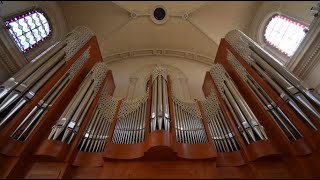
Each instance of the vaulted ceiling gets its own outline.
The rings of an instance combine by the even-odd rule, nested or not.
[[[134,72],[149,64],[164,63],[178,67],[187,77],[191,97],[200,99],[204,98],[201,87],[204,79],[205,72],[209,70],[215,56],[221,39],[231,30],[235,29],[239,29],[246,32],[261,2],[252,1],[234,2],[228,2],[218,1],[214,2],[206,1],[116,1],[108,2],[92,1],[88,2],[84,1],[61,1],[59,4],[64,14],[69,31],[80,25],[84,25],[90,28],[97,37],[102,56],[104,60],[110,62],[109,67],[112,71],[114,76],[116,88],[114,96],[121,97],[126,96],[130,78]],[[191,57],[206,57],[204,61],[198,62],[200,58],[187,59],[181,58],[166,58],[160,57],[132,58],[126,59],[129,61],[121,61],[126,52],[141,54],[143,50],[152,50],[148,52],[167,52],[165,50],[170,50],[170,52],[185,52],[188,54],[199,55]],[[168,20],[162,24],[155,23],[152,19],[153,9],[160,5],[164,7],[168,16]],[[115,56],[120,56],[115,60],[109,60]]]
[[[88,2],[84,1],[74,2],[76,1],[62,1],[58,3],[63,10],[68,26],[69,31],[79,25],[86,25],[96,33],[103,58],[112,54],[127,51],[141,49],[172,49],[192,52],[214,58],[221,38],[229,31],[236,28],[245,31],[250,23],[257,8],[262,3],[256,1],[230,2],[224,2],[188,1],[184,2],[174,1],[112,1],[114,2],[92,1]],[[148,14],[150,14],[154,6],[161,5],[165,7],[169,16],[169,20],[165,23],[160,25],[153,22]],[[130,16],[133,11],[137,14],[137,19]],[[189,17],[185,19],[182,17],[185,13]]]

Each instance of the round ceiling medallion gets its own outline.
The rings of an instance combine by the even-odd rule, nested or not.
[[[158,6],[154,6],[151,11],[150,16],[151,19],[154,23],[159,24],[163,24],[168,21],[169,17],[168,13],[165,7],[161,5],[156,5]]]

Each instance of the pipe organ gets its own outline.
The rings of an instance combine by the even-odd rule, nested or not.
[[[77,60],[63,76],[52,88],[38,103],[23,120],[21,123],[15,130],[12,134],[11,137],[17,140],[24,141],[32,131],[34,128],[40,121],[48,109],[52,105],[59,95],[66,87],[67,85],[73,77],[80,69],[87,60],[88,60],[89,56],[89,49],[87,49]]]
[[[240,31],[236,30],[231,31],[222,39],[214,62],[210,70],[206,72],[202,89],[206,99],[187,101],[180,98],[181,91],[177,91],[179,78],[167,70],[164,65],[158,65],[146,73],[146,90],[142,96],[135,98],[120,99],[113,97],[115,86],[112,72],[102,59],[97,40],[93,33],[86,27],[77,27],[62,40],[43,53],[0,86],[0,163],[0,178],[168,178],[298,178],[311,178],[320,177],[317,167],[319,166],[320,117],[319,110],[320,100],[319,95],[279,64],[276,59],[265,51],[261,47]]]
[[[302,137],[303,137],[301,133],[296,127],[290,120],[280,107],[276,105],[276,104],[269,96],[265,91],[252,77],[241,65],[232,54],[231,54],[229,50],[227,55],[231,65],[232,65],[243,80],[247,83],[250,88],[254,93],[259,101],[264,105],[266,111],[270,114],[274,121],[278,124],[281,129],[287,136],[290,140],[296,140]]]
[[[92,34],[83,27],[81,27],[76,29],[70,33],[68,38],[63,41],[58,43],[52,48],[42,56],[32,62],[26,66],[18,72],[11,78],[1,85],[0,90],[0,111],[1,115],[0,128],[3,128],[8,121],[31,99],[32,99],[37,92],[45,83],[50,78],[60,69],[81,46],[75,47],[74,48],[74,44],[79,44],[89,40]]]
[[[258,140],[263,140],[268,138],[264,130],[264,128],[260,123],[242,96],[239,92],[229,75],[221,65],[214,65],[210,71],[211,75],[213,78],[217,86],[220,93],[223,94],[222,96],[232,114],[233,114],[237,124],[239,130],[246,142],[249,144]]]
[[[305,122],[309,124],[315,130],[319,129],[315,125],[305,113],[297,104],[298,103],[302,105],[306,110],[310,112],[320,121],[320,115],[319,113],[310,102],[311,101],[318,106],[320,105],[320,99],[319,95],[314,92],[314,89],[310,88],[300,80],[293,75],[279,64],[276,59],[275,59],[243,33],[239,31],[231,31],[226,39],[235,48],[242,52],[242,56],[247,63],[250,64],[255,71],[269,83],[269,84],[290,107],[298,113]],[[239,38],[234,38],[235,34],[242,34],[237,36]]]
[[[238,151],[239,149],[239,145],[235,137],[235,134],[230,124],[227,120],[228,119],[227,117],[222,111],[215,93],[212,90],[209,96],[202,102],[201,103],[203,104],[205,117],[208,119],[208,125],[210,133],[212,139],[217,152],[227,152]]]
[[[103,90],[104,90],[100,99],[95,108],[93,113],[90,118],[90,122],[87,127],[78,146],[78,150],[85,152],[102,152],[104,149],[106,139],[110,136],[108,136],[111,126],[117,103],[117,99],[114,98],[107,93],[106,85]]]
[[[112,143],[121,144],[131,144],[140,143],[144,141],[145,139],[145,124],[147,105],[147,99],[148,95],[147,93],[140,98],[132,100],[127,100],[123,102],[122,102],[119,113],[119,118],[118,116],[117,122],[115,126],[114,134],[112,138]]]
[[[106,75],[107,71],[106,64],[101,63],[97,63],[87,75],[84,79],[79,88],[79,89],[70,102],[55,125],[53,126],[48,138],[48,139],[57,140],[61,141],[65,143],[70,144],[76,133],[77,133],[86,113],[88,110],[96,94],[102,83],[102,82]]]
[[[169,131],[170,127],[169,108],[168,97],[167,82],[167,78],[166,73],[164,70],[160,69],[156,69],[153,73],[152,84],[152,98],[151,103],[152,101],[151,108],[151,119],[150,128],[151,132],[157,130],[162,130]]]
[[[206,143],[207,141],[207,137],[202,121],[201,114],[196,103],[188,103],[184,102],[173,96],[174,115],[175,123],[175,129],[178,143],[182,143],[197,144]]]

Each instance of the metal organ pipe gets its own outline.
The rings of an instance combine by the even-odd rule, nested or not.
[[[212,139],[217,152],[230,152],[239,150],[239,146],[236,139],[235,140],[235,135],[230,125],[229,121],[223,112],[222,112],[218,99],[213,91],[211,91],[204,101],[201,102],[205,116],[208,121],[208,125],[210,133]]]
[[[309,100],[314,102],[315,106],[320,106],[320,98],[319,94],[315,93],[314,89],[309,87],[302,81],[296,77],[283,66],[279,64],[275,58],[264,50],[260,46],[239,30],[233,30],[227,34],[225,39],[234,47],[248,64],[266,81],[291,108],[306,122],[315,130],[319,130],[312,121],[304,112],[304,110],[309,111],[313,115],[320,121],[320,114],[316,108],[309,101]],[[305,108],[303,111],[296,103],[296,102],[301,104]],[[279,111],[278,113],[286,120],[287,118],[283,115],[284,113]]]
[[[106,86],[102,89],[102,93],[100,98],[90,118],[90,120],[82,137],[79,144],[78,143],[78,148],[80,151],[89,152],[101,152],[104,150],[107,138],[109,137],[108,135],[114,116],[118,102],[118,101],[108,94],[107,86]]]
[[[37,57],[4,83],[0,87],[0,129],[4,127],[19,111],[22,107],[32,99],[46,82],[60,70],[73,55],[76,52],[91,38],[92,34],[87,29],[83,29],[83,27],[78,27],[67,37],[62,41],[57,43],[49,49]],[[90,46],[71,66],[69,69],[37,104],[36,106],[31,109],[11,135],[11,138],[21,141],[25,141],[43,118],[46,112],[64,90],[70,81],[85,63],[89,58],[89,54]]]
[[[279,73],[275,70],[268,64],[258,55],[254,52],[252,52],[251,56],[260,67],[263,67],[266,72],[271,75],[273,79],[283,87],[289,94],[293,95],[294,100],[295,99],[308,110],[313,114],[320,120],[320,115],[317,111],[306,98],[300,91]],[[310,99],[314,99],[314,96],[313,98]]]
[[[230,63],[235,69],[239,75],[248,85],[254,93],[258,100],[264,105],[266,110],[284,133],[287,135],[288,139],[292,140],[296,140],[302,137],[303,137],[301,133],[299,131],[286,115],[284,113],[269,96],[252,77],[231,53],[229,50],[228,53],[227,57]]]
[[[319,107],[320,105],[320,96],[316,93],[315,93],[313,88],[309,88],[305,83],[296,77],[290,72],[278,63],[277,64],[276,59],[260,47],[255,43],[251,41],[250,40],[249,46],[250,50],[251,49],[273,68],[277,71],[286,79],[296,88],[308,98],[318,105]],[[307,109],[311,110],[312,111],[314,109],[312,105],[308,105]],[[303,100],[308,104],[310,103],[306,100]],[[317,115],[316,115],[316,116],[320,117]]]
[[[78,27],[73,31],[71,32],[70,36],[66,37],[63,41],[59,42],[45,52],[40,55],[0,86],[0,129],[4,127],[30,99],[34,97],[42,86],[75,54],[93,35],[87,28],[83,27]],[[28,132],[33,131],[30,129],[34,124],[38,124],[36,120],[32,120],[33,125],[29,126],[31,121],[24,121],[24,125],[19,125],[21,129],[18,131],[14,131],[19,133],[11,136],[20,140],[24,140],[28,136]],[[37,117],[41,116],[42,113],[38,113],[38,112],[35,108],[32,112],[37,113]],[[23,128],[28,126],[28,129]],[[21,135],[22,131],[24,133]],[[46,106],[46,104],[42,105]]]
[[[214,81],[218,88],[231,113],[233,114],[236,121],[238,125],[239,131],[243,136],[247,143],[249,144],[258,140],[262,140],[267,139],[267,136],[262,125],[261,125],[240,93],[237,89],[232,80],[225,70],[221,64],[215,64],[210,71],[212,77],[213,77]]]
[[[196,103],[188,103],[180,101],[177,97],[173,96],[173,105],[175,125],[175,129],[177,140],[180,143],[197,144],[206,143],[207,141],[207,137],[205,129],[202,120],[201,115]]]
[[[6,96],[0,105],[0,114],[1,118],[0,123],[0,128],[4,127],[5,124],[20,110],[22,106],[32,98],[35,94],[55,72],[59,70],[66,61],[61,61],[65,54],[64,50],[57,53],[45,63],[31,74],[30,73],[29,77],[22,82],[11,91],[11,93]]]
[[[108,70],[105,63],[97,63],[92,69],[86,76],[83,81],[80,85],[79,89],[71,100],[66,109],[62,114],[59,119],[53,127],[48,137],[48,139],[56,140],[61,141],[65,143],[70,144],[79,130],[85,115],[92,103],[94,98],[96,95],[106,75]],[[100,121],[100,119],[97,120]]]
[[[152,96],[150,124],[150,128],[151,132],[157,130],[162,130],[169,131],[170,129],[170,118],[169,109],[167,84],[167,80],[161,75],[157,75],[152,82]]]
[[[10,92],[20,84],[33,73],[49,59],[67,45],[66,41],[63,41],[56,44],[49,50],[44,54],[38,58],[37,59],[37,60],[32,62],[28,64],[20,70],[12,77],[5,82],[0,86],[0,103],[2,103],[5,97],[9,95]]]
[[[120,108],[119,117],[116,123],[114,133],[111,142],[115,144],[133,144],[140,143],[144,141],[144,136],[145,126],[147,102],[148,93],[146,93],[143,97],[139,98],[140,99],[130,101],[130,100],[123,101],[123,102]]]

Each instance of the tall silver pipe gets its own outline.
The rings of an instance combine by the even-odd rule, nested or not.
[[[68,105],[66,109],[62,114],[56,124],[53,128],[48,138],[48,139],[52,139],[54,140],[58,138],[58,137],[65,129],[70,120],[71,120],[72,116],[76,110],[82,99],[90,87],[92,85],[93,81],[91,78],[90,73],[89,73],[84,80],[80,86],[80,90],[76,92],[75,96],[73,97],[71,101]]]
[[[218,136],[216,135],[216,131],[213,130],[213,122],[211,119],[208,123],[208,127],[213,141],[216,149],[218,152],[222,152],[221,151],[220,145],[218,141]]]
[[[94,135],[94,133],[98,124],[99,124],[99,121],[102,115],[101,115],[100,111],[97,111],[96,115],[93,117],[95,117],[94,120],[94,124],[93,124],[91,129],[90,130],[89,135],[88,133],[88,138],[85,148],[86,151],[89,151],[90,147],[90,146],[92,143]]]
[[[220,127],[221,131],[223,135],[224,141],[226,142],[227,146],[227,150],[229,151],[233,151],[231,140],[229,139],[228,134],[226,128],[223,123],[222,118],[221,120],[220,115],[217,111],[216,114],[217,121]]]
[[[184,111],[180,108],[179,108],[181,116],[182,125],[183,129],[183,131],[185,135],[184,143],[188,143],[190,141],[190,137],[188,131],[187,131],[188,129],[186,124],[186,120]]]
[[[155,131],[156,129],[156,124],[158,117],[158,107],[157,103],[158,97],[158,81],[156,77],[155,80],[153,82],[152,100],[152,106],[153,110],[152,108],[151,111],[152,117],[151,122],[152,120],[151,125],[151,131]]]
[[[163,103],[162,101],[163,97],[162,99],[163,94],[161,93],[163,93],[162,88],[162,76],[158,76],[157,79],[157,85],[158,89],[157,94],[157,110],[158,120],[157,122],[158,126],[158,130],[161,130],[162,129],[163,115]]]
[[[93,152],[98,152],[98,151],[100,147],[101,140],[103,140],[104,139],[103,134],[104,129],[106,128],[107,122],[107,121],[105,117],[103,117],[102,122],[99,129],[97,133],[96,143],[95,143],[93,148]]]
[[[218,133],[221,138],[222,143],[224,150],[225,151],[229,152],[230,151],[227,140],[226,141],[225,133],[223,131],[223,127],[222,129],[221,125],[219,121],[219,117],[218,119],[217,112],[215,115],[215,119],[217,130]]]
[[[143,104],[143,112],[144,110],[143,117],[143,121],[140,122],[142,122],[142,126],[143,128],[141,132],[142,137],[141,135],[141,141],[144,141],[145,137],[145,129],[144,131],[145,127],[146,117],[147,105],[145,101]]]
[[[228,136],[229,139],[230,137],[233,147],[234,147],[233,150],[238,150],[238,148],[237,143],[235,139],[235,135],[230,126],[229,122],[227,121],[225,116],[224,113],[222,113],[220,106],[218,109],[218,113],[219,113],[221,118],[224,123],[227,130]]]
[[[56,65],[58,61],[59,61],[64,57],[65,53],[65,52],[62,51],[58,53],[50,59],[49,59],[47,63],[46,63],[38,69],[26,79],[15,88],[3,101],[0,105],[0,113],[1,113],[13,103],[16,101],[26,93],[31,87],[37,83],[39,79],[43,77],[48,71]],[[45,82],[40,82],[43,83]]]
[[[263,77],[268,83],[290,107],[312,127],[313,129],[318,130],[318,129],[314,124],[307,116],[292,99],[283,91],[281,87],[270,78],[259,66],[254,63],[252,63],[251,66],[257,71],[259,75]]]
[[[180,133],[180,142],[183,143],[184,143],[186,138],[184,129],[183,125],[181,112],[177,104],[176,103],[177,115],[178,116],[177,120]]]
[[[283,76],[291,83],[301,92],[307,97],[319,106],[320,106],[320,96],[316,93],[315,93],[313,88],[309,88],[304,82],[300,80],[296,77],[290,72],[285,68],[280,65],[275,58],[268,53],[264,50],[251,40],[249,44],[249,48],[253,50],[253,52],[258,53],[256,54],[263,58],[264,61],[266,62],[279,73]]]
[[[249,80],[247,81],[252,90],[253,90],[258,98],[258,100],[260,100],[262,104],[264,104],[267,111],[271,114],[273,118],[280,128],[280,129],[284,130],[285,134],[289,135],[290,136],[296,140],[297,139],[285,122],[286,119],[286,121],[296,132],[297,133],[301,135],[301,134],[292,123],[288,118],[283,119],[280,114],[276,111],[275,106],[276,106],[275,103],[268,98],[266,97],[268,97],[264,92],[264,95],[262,94],[263,90],[260,92],[258,88],[250,81],[252,80]],[[287,116],[285,115],[284,115],[285,117]]]
[[[267,139],[267,137],[264,131],[264,130],[257,119],[252,111],[236,88],[234,84],[229,81],[226,81],[226,84],[234,96],[233,96],[245,116],[255,133],[263,140],[263,139]]]
[[[63,48],[67,45],[66,41],[63,41],[56,44],[56,45],[44,54],[35,61],[31,62],[25,66],[20,70],[12,77],[10,78],[6,81],[0,86],[0,103],[2,103],[2,102],[7,95],[23,81],[28,77],[42,65],[47,62],[47,60],[51,58],[53,56]]]
[[[139,130],[139,125],[138,125],[140,117],[140,110],[142,107],[141,108],[142,103],[137,110],[135,112],[134,119],[133,128],[134,130],[132,139],[132,143],[137,143],[137,138],[136,138],[138,134]]]
[[[243,136],[246,137],[250,137],[251,140],[256,141],[255,137],[251,128],[245,117],[242,113],[242,112],[234,99],[229,90],[225,85],[224,91],[226,96],[228,100],[228,101],[232,107],[230,108],[232,113],[233,111],[238,115],[234,116],[239,120],[240,120],[241,124],[244,129],[244,132],[249,136]],[[247,140],[246,138],[247,142],[250,142]]]
[[[247,144],[250,144],[250,141],[245,130],[244,131],[244,127],[240,124],[242,124],[238,117],[237,116],[229,100],[226,96],[227,96],[226,93],[226,91],[224,95],[224,99],[228,108],[235,120],[237,124],[237,127],[240,133],[243,137]]]
[[[75,134],[78,130],[79,129],[84,117],[92,102],[94,98],[93,93],[94,93],[93,86],[91,86],[88,90],[86,94],[83,98],[83,99],[79,105],[68,125],[66,129],[62,138],[62,142],[64,142],[64,138],[66,138],[69,136],[71,136],[67,142],[69,144]]]
[[[70,80],[69,76],[71,74],[69,73],[65,73],[54,86],[50,90],[38,103],[29,113],[15,130],[12,134],[11,137],[17,140],[21,140],[22,141],[28,138],[28,137],[34,129],[36,126],[41,120],[43,116],[42,116],[47,110],[55,101],[60,95],[66,87]],[[22,130],[22,133],[19,135],[17,135],[17,132]]]
[[[97,130],[97,126],[98,128],[102,117],[101,111],[97,111],[97,113],[94,117],[96,118],[92,120],[94,120],[94,121],[90,129],[90,130],[87,143],[86,146],[87,144],[86,149],[88,151],[90,151],[91,148],[93,143],[94,143],[95,139],[95,135]]]
[[[163,105],[164,115],[163,115],[165,126],[165,130],[168,131],[169,131],[169,117],[170,119],[169,110],[168,95],[167,87],[167,83],[164,77],[162,81],[163,93]]]
[[[107,140],[109,136],[108,137],[109,130],[110,132],[111,124],[112,124],[109,120],[107,123],[107,127],[104,132],[103,135],[105,137],[102,141],[100,147],[101,148],[97,151],[103,152],[101,151],[104,151],[106,143]]]
[[[74,137],[77,133],[79,130],[83,120],[84,120],[84,118],[92,103],[94,99],[93,92],[92,92],[89,99],[86,104],[83,110],[82,111],[80,116],[77,121],[75,126],[73,127],[71,136],[68,141],[68,144],[70,144]]]
[[[88,151],[92,151],[94,145],[97,137],[97,133],[98,129],[100,126],[100,124],[103,119],[103,115],[101,114],[100,113],[97,119],[96,123],[91,135],[90,142],[88,144]]]
[[[17,86],[3,101],[0,105],[0,113],[2,117],[0,121],[0,128],[4,127],[5,124],[22,108],[24,104],[30,100],[45,83],[48,79],[52,77],[65,63],[65,61],[59,61],[64,57],[65,53],[59,53],[55,56],[49,62],[45,64],[41,67],[33,74],[28,78]]]
[[[98,118],[96,118],[99,112],[99,110],[100,109],[96,108],[95,109],[92,116],[88,126],[85,131],[85,133],[82,139],[81,145],[80,146],[80,150],[85,151],[84,146],[87,141],[90,137],[91,132],[94,125],[97,119]]]
[[[101,132],[104,127],[106,120],[105,122],[105,117],[102,115],[100,120],[98,126],[94,135],[94,141],[92,147],[91,145],[92,149],[92,152],[96,152],[96,147],[97,147],[101,137]]]
[[[188,139],[187,143],[193,144],[194,137],[192,136],[193,130],[192,126],[191,125],[190,119],[189,118],[189,114],[185,112],[183,113],[185,122],[186,130],[187,136],[188,134],[189,140]]]
[[[317,111],[298,89],[288,81],[279,73],[274,69],[258,55],[257,54],[253,52],[251,55],[257,64],[264,68],[273,79],[282,87],[299,102],[308,110],[313,114],[320,120],[320,115]]]

